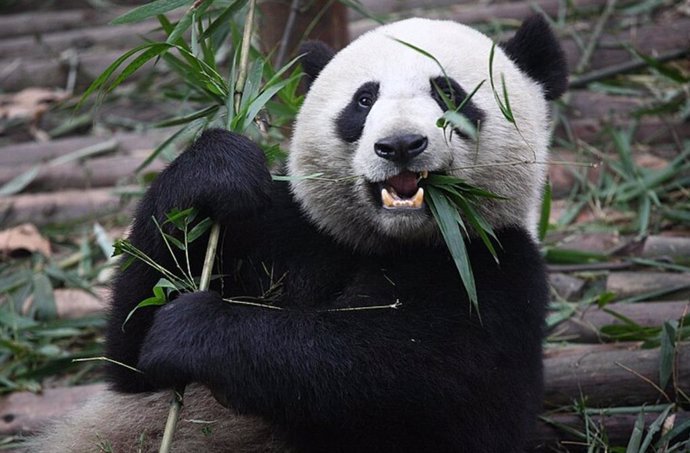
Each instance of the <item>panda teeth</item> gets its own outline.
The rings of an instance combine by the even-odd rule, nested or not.
[[[420,187],[412,199],[413,207],[416,208],[421,208],[423,203],[424,197],[424,189]]]
[[[381,188],[381,197],[384,207],[389,208],[421,208],[423,204],[424,194],[424,188],[419,188],[413,197],[408,199],[401,199],[392,187],[390,191],[386,188]]]

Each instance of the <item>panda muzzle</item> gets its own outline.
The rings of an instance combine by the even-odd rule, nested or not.
[[[417,173],[409,171],[404,171],[399,174],[387,179],[381,186],[381,198],[384,208],[389,209],[418,209],[422,208],[424,199],[424,189],[419,186],[419,181],[428,176],[428,171],[424,171]]]

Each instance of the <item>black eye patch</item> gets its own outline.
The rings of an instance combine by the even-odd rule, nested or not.
[[[453,78],[438,77],[430,81],[431,91],[431,96],[437,103],[444,113],[450,109],[439,93],[439,89],[451,102],[454,109],[462,104],[467,97],[467,94]],[[459,111],[475,126],[484,120],[484,112],[475,105],[470,98]],[[464,138],[469,138],[466,134],[455,127],[454,131],[460,136]]]
[[[349,103],[340,113],[336,121],[337,131],[340,138],[349,143],[353,143],[361,137],[366,119],[370,111],[378,97],[380,84],[377,82],[367,82],[358,88]]]

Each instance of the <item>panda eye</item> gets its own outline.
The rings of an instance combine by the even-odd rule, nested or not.
[[[363,108],[369,108],[373,105],[374,101],[372,96],[368,94],[363,94],[359,96],[358,101],[358,105]]]

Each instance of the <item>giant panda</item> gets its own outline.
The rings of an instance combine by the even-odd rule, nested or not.
[[[521,452],[541,405],[543,324],[548,297],[545,269],[535,238],[535,214],[545,178],[549,124],[547,101],[559,97],[568,85],[564,55],[543,17],[527,19],[512,38],[496,48],[493,64],[494,77],[504,77],[516,125],[504,118],[487,81],[463,107],[462,114],[479,125],[476,140],[458,130],[449,135],[435,124],[447,107],[435,86],[460,103],[488,75],[492,39],[464,25],[448,21],[410,19],[376,28],[337,53],[320,43],[306,43],[302,62],[309,88],[295,124],[287,165],[288,181],[273,181],[261,149],[246,137],[218,129],[206,131],[156,178],[137,209],[130,242],[172,270],[174,265],[151,216],[162,220],[171,209],[193,207],[222,225],[219,278],[209,292],[182,294],[161,308],[139,309],[125,325],[125,318],[140,301],[148,297],[161,275],[140,261],[130,265],[116,278],[107,331],[106,353],[111,360],[139,369],[141,373],[113,364],[107,371],[112,389],[44,433],[33,452],[157,451],[166,418],[171,389],[189,385],[173,446],[174,452]],[[473,310],[453,261],[424,199],[425,176],[430,172],[455,176],[507,198],[481,202],[480,211],[496,231],[498,262],[478,239],[467,240],[479,301],[478,311]],[[222,298],[262,297],[271,286],[277,288],[267,307],[232,304]],[[194,274],[199,275],[205,246],[201,239],[191,256]],[[405,42],[432,54],[444,68],[447,78],[437,63]]]

